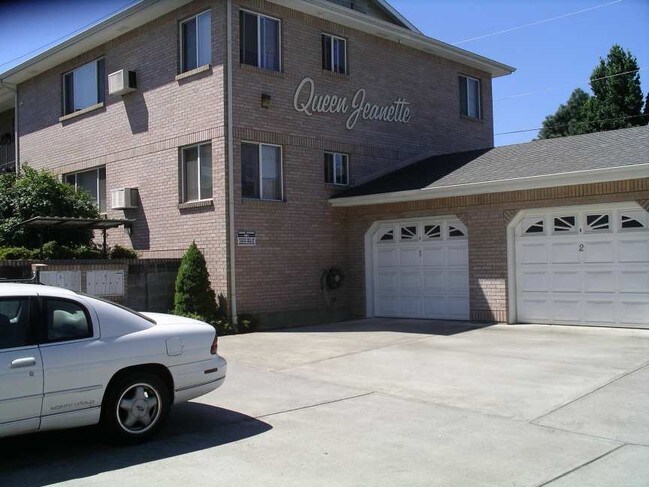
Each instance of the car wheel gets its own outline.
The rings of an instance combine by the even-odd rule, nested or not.
[[[125,376],[112,385],[108,392],[102,408],[102,426],[109,437],[122,443],[135,443],[146,440],[155,434],[161,426],[168,412],[170,405],[170,395],[167,386],[157,375],[145,372],[134,372]]]

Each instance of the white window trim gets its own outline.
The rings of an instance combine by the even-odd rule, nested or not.
[[[284,192],[283,169],[283,146],[277,144],[263,143],[252,141],[242,140],[241,144],[258,145],[259,175],[259,198],[244,197],[244,199],[269,201],[284,201]],[[277,199],[273,198],[263,198],[263,169],[262,148],[263,146],[276,147],[280,149],[280,169],[279,173],[280,185],[280,198]]]
[[[192,20],[197,18],[202,15],[209,12],[211,13],[211,9],[208,9],[197,14],[187,18],[179,22],[179,29],[178,33],[179,37],[180,57],[180,64],[179,68],[180,74],[182,74],[193,70],[187,70],[183,71],[184,59],[184,51],[183,34],[182,29],[184,24]],[[198,63],[199,54],[198,51],[198,21],[196,21],[196,37],[197,41],[196,56],[196,63],[197,65],[195,69],[202,67]],[[212,38],[212,34],[211,23],[210,25],[210,51],[211,49]],[[211,62],[205,65],[206,66],[210,66]]]
[[[197,202],[204,201],[211,201],[213,197],[205,198],[201,198],[201,160],[200,147],[207,145],[211,145],[211,141],[181,147],[181,199],[182,199],[181,203]],[[189,200],[186,194],[185,175],[185,150],[196,147],[197,149],[198,161],[197,159],[198,167],[197,173],[198,181],[198,199]]]
[[[348,52],[347,39],[336,35],[325,32],[322,32],[321,35],[330,37],[332,39],[331,46],[331,57],[332,61],[331,65],[331,69],[325,69],[325,71],[329,71],[333,73],[348,75]],[[333,40],[339,40],[344,42],[345,61],[344,70],[342,73],[338,73],[338,72],[334,70],[334,55],[335,49]]]
[[[78,175],[81,174],[93,172],[96,172],[96,187],[97,197],[96,204],[98,209],[100,209],[100,201],[101,197],[100,184],[100,170],[105,168],[105,166],[101,166],[91,169],[78,171],[70,173],[66,173],[62,175],[64,182],[66,178],[73,175],[75,179],[74,184],[75,191],[78,191],[79,188],[78,183]],[[106,211],[106,208],[103,210]]]
[[[466,86],[466,107],[465,107],[467,114],[462,114],[462,116],[470,118],[476,120],[481,120],[482,118],[481,88],[481,79],[466,75],[460,73],[460,77],[464,78]],[[478,105],[478,113],[477,117],[469,115],[469,80],[473,80],[477,82],[478,91],[477,95]]]
[[[278,22],[278,48],[279,60],[277,72],[282,72],[282,23],[281,19],[264,14],[251,10],[241,8],[240,11],[257,16],[257,48],[258,52],[257,59],[257,68],[262,69],[266,69],[269,71],[276,71],[261,67],[261,58],[262,54],[261,43],[262,42],[261,35],[261,23],[260,18],[264,17]],[[265,145],[271,145],[270,143]]]
[[[101,93],[99,93],[99,78],[100,74],[97,68],[99,61],[106,59],[102,56],[83,64],[79,65],[72,69],[63,73],[61,78],[63,98],[63,117],[91,108],[99,104],[103,103]],[[65,81],[66,76],[87,65],[92,63],[95,63],[95,81],[97,92],[97,102],[81,109],[72,111],[68,113],[66,112],[67,102],[67,97]],[[73,91],[74,89],[74,76],[73,78]]]
[[[349,165],[349,155],[345,153],[336,152],[330,151],[325,151],[324,154],[329,154],[333,156],[332,164],[333,166],[333,181],[329,182],[325,181],[325,183],[331,185],[336,186],[345,187],[349,186],[350,182],[349,183],[350,178]],[[345,166],[347,177],[347,183],[336,183],[336,173],[335,156],[337,155],[344,156],[345,160]]]

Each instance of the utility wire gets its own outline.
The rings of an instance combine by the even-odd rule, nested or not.
[[[541,24],[584,13],[590,11],[622,2],[624,0],[616,0],[614,1],[588,8],[550,18],[537,21],[523,25],[475,37],[466,39],[453,43],[453,45],[457,45],[482,39],[503,34]]]
[[[140,2],[142,0],[136,0],[117,9],[100,18],[89,23],[70,33],[56,39],[44,45],[6,62],[0,64],[0,67],[7,65],[31,55],[39,52],[48,47],[58,43],[75,35],[98,23],[99,23],[111,17],[119,12],[128,8],[135,4]]]
[[[540,90],[520,93],[506,96],[495,99],[493,101],[498,101],[508,99],[520,97],[541,93],[545,93],[560,87],[555,86],[556,87],[551,87]],[[641,68],[611,75],[590,79],[589,82],[597,81],[616,77],[629,74],[635,73],[649,68],[645,68]],[[568,85],[563,85],[561,87],[564,87]]]
[[[642,117],[647,116],[643,114],[628,116],[615,118],[601,119],[591,121],[575,122],[576,125],[591,124],[598,122],[620,121]],[[544,128],[554,128],[565,127],[574,124],[561,124],[557,125],[553,125],[545,127],[536,128],[511,131],[498,133],[494,134],[496,136],[529,132],[542,130]]]

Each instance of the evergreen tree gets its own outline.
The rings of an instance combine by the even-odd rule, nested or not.
[[[649,123],[649,117],[642,116],[643,102],[637,59],[628,51],[616,44],[610,50],[605,60],[601,58],[590,77],[590,85],[594,96],[590,96],[580,89],[573,91],[566,105],[561,105],[554,115],[550,115],[544,120],[542,129],[539,135],[540,139],[610,130],[642,125]]]
[[[582,134],[588,132],[588,125],[584,123],[585,116],[584,113],[591,97],[586,92],[577,87],[571,94],[566,104],[561,104],[556,113],[547,117],[543,122],[543,127],[539,134],[539,138],[544,139]]]
[[[216,322],[218,310],[215,293],[211,287],[205,259],[203,254],[193,242],[183,256],[177,276],[175,284],[174,307],[174,314],[193,317],[211,323]]]

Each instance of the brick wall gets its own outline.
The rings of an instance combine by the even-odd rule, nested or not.
[[[492,146],[491,80],[488,75],[394,43],[260,0],[243,0],[236,3],[233,13],[234,39],[234,166],[236,230],[257,231],[257,247],[236,247],[237,289],[238,308],[241,312],[266,313],[321,309],[325,313],[330,307],[333,296],[336,308],[350,308],[350,295],[343,289],[325,297],[319,286],[322,272],[332,266],[346,267],[344,220],[341,213],[334,211],[327,201],[337,190],[324,182],[324,150],[349,153],[351,183],[356,184],[400,167],[415,155],[424,152],[443,153]],[[387,104],[402,96],[411,103],[413,117],[409,125],[360,120],[352,131],[345,128],[346,114],[314,114],[310,117],[293,109],[293,98],[296,87],[306,77],[313,79],[318,93],[352,97],[358,89],[365,88],[370,103]],[[278,144],[283,148],[284,202],[243,200],[241,196],[240,149],[242,141]],[[281,19],[282,30],[282,73],[270,72],[239,64],[239,7]],[[483,79],[484,120],[478,122],[460,118],[458,77],[461,72]],[[336,75],[322,70],[321,32],[331,33],[348,39],[349,75]],[[261,107],[261,94],[271,95],[270,108]]]
[[[110,190],[125,187],[137,187],[139,191],[138,209],[107,211],[110,218],[134,218],[136,222],[130,237],[122,228],[108,232],[109,245],[118,244],[134,248],[147,258],[179,257],[193,240],[204,251],[215,290],[227,293],[226,222],[226,172],[224,67],[226,59],[225,2],[200,0],[193,2],[50,70],[19,86],[20,110],[21,161],[35,168],[45,168],[59,175],[105,165],[109,206]],[[106,75],[121,68],[137,72],[137,91],[123,96],[106,96],[105,107],[60,123],[62,74],[99,57],[105,57]],[[213,174],[213,203],[208,206],[184,209],[180,206],[179,147],[209,140],[212,144]],[[212,70],[178,81],[174,78],[179,72],[178,21],[212,8]]]
[[[472,319],[482,321],[507,321],[507,224],[520,209],[538,208],[645,200],[649,197],[649,178],[645,179],[489,194],[380,205],[373,205],[335,209],[344,215],[347,251],[345,264],[348,274],[346,286],[353,313],[359,316],[365,316],[365,270],[364,237],[372,223],[379,220],[441,215],[456,215],[467,225],[469,234],[470,309]]]

